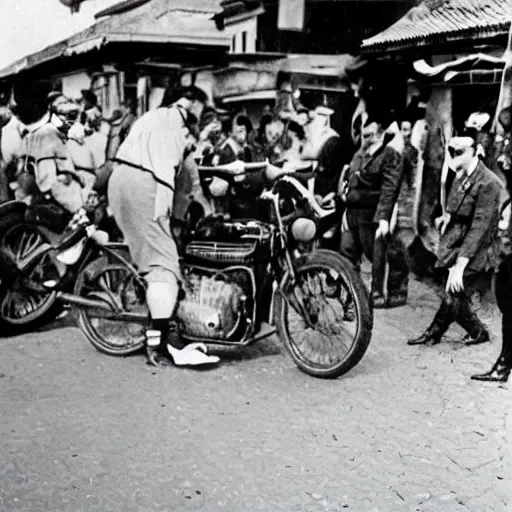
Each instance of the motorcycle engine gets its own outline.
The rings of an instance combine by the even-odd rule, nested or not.
[[[182,270],[184,278],[183,283],[184,297],[179,304],[177,315],[183,326],[183,336],[194,339],[241,340],[254,321],[254,276],[252,270],[248,267],[229,267],[216,271],[190,265],[186,265]]]

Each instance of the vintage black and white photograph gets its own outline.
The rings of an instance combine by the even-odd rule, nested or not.
[[[0,512],[512,512],[512,277],[512,0],[0,0]]]

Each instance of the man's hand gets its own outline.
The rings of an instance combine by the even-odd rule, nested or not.
[[[457,260],[456,264],[449,269],[449,275],[446,286],[446,291],[449,293],[456,293],[460,292],[464,290],[463,277],[466,266],[469,260],[467,258],[459,257]]]
[[[435,219],[435,226],[437,231],[442,235],[444,234],[447,228],[450,221],[450,214],[446,213],[441,216]]]
[[[379,225],[376,232],[375,237],[377,239],[382,237],[383,238],[387,237],[390,232],[389,226],[389,222],[385,220],[379,220]]]
[[[322,208],[327,209],[331,209],[335,208],[335,194],[336,193],[332,192],[321,198],[320,204]]]

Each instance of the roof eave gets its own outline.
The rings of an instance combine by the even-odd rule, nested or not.
[[[230,47],[230,39],[223,35],[216,35],[212,34],[206,35],[189,36],[182,34],[169,34],[165,35],[143,34],[134,34],[112,33],[107,36],[107,43],[147,43],[180,44],[199,46],[213,46],[225,48]]]
[[[505,22],[499,26],[489,27],[474,29],[475,28],[447,33],[431,34],[427,36],[423,36],[393,41],[386,41],[370,44],[363,42],[361,46],[361,53],[365,55],[404,51],[405,50],[430,48],[438,45],[463,42],[468,41],[489,39],[508,34],[510,22]]]
[[[223,35],[191,36],[180,34],[159,35],[145,34],[131,34],[113,33],[106,36],[95,36],[85,40],[80,45],[102,37],[104,41],[101,48],[113,43],[138,43],[161,44],[169,44],[184,45],[202,47],[207,46],[217,49],[227,49],[230,45],[230,40]],[[58,50],[57,49],[59,45],[56,45],[56,51],[44,58],[38,59],[36,54],[31,55],[17,61],[0,71],[0,79],[6,79],[21,72],[30,70],[52,61],[62,58],[69,58],[76,54],[72,51],[68,53],[73,48],[66,46]],[[99,49],[92,47],[89,51],[80,53],[83,54],[90,53]],[[50,46],[41,52],[48,52],[51,48]]]

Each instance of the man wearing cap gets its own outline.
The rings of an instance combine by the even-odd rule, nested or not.
[[[455,179],[448,196],[445,213],[435,221],[436,227],[440,233],[437,267],[446,270],[448,276],[443,300],[432,322],[425,332],[419,337],[408,341],[408,345],[437,344],[453,322],[459,323],[467,332],[465,339],[466,344],[471,345],[489,341],[489,333],[471,307],[470,297],[474,291],[483,290],[488,283],[493,263],[490,259],[489,250],[497,234],[499,218],[499,201],[502,185],[496,177],[477,157],[477,134],[469,131],[464,136],[452,138],[448,146],[449,164],[456,174]]]
[[[146,334],[148,363],[156,366],[165,365],[171,358],[176,366],[217,363],[218,357],[206,355],[206,346],[199,344],[186,345],[170,331],[170,323],[176,307],[181,278],[178,250],[171,230],[170,221],[176,189],[176,177],[190,148],[190,131],[187,124],[190,115],[199,118],[208,99],[206,93],[197,87],[191,86],[181,90],[180,94],[168,91],[160,108],[147,112],[134,123],[127,137],[120,147],[115,160],[116,164],[108,183],[108,199],[116,221],[124,235],[134,261],[147,283],[146,299],[152,323]],[[178,99],[168,105],[169,97]]]

